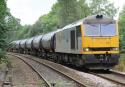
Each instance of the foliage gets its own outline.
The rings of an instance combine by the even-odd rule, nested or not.
[[[80,0],[77,2],[78,6],[79,19],[84,18],[92,14],[91,11],[91,10],[87,2],[85,1],[87,0]]]
[[[32,37],[36,35],[41,33],[42,31],[43,33],[43,29],[40,27],[42,27],[41,24],[42,26],[41,22],[38,21],[32,26],[31,27],[29,30],[29,37]]]
[[[78,10],[77,5],[77,0],[58,0],[60,6],[59,15],[59,22],[61,27],[65,26],[65,25],[73,22],[77,20],[78,20],[79,14],[77,8]]]
[[[64,26],[77,20],[85,17],[91,15],[101,14],[106,15],[114,18],[117,13],[118,9],[114,7],[114,4],[109,2],[108,0],[57,0],[57,3],[53,5],[52,10],[47,14],[41,16],[35,24],[31,25],[29,25],[21,26],[20,21],[20,20],[14,17],[9,13],[9,9],[7,9],[5,0],[0,0],[0,38],[0,58],[4,58],[5,51],[6,45],[6,41],[10,42],[11,41],[13,40],[26,38],[34,36],[40,34],[46,33],[57,29]],[[125,20],[125,6],[122,11],[121,10],[119,18],[120,34],[120,44],[121,52],[125,52],[125,39],[124,41],[125,35],[125,26],[124,28]],[[123,67],[125,66],[124,59],[125,55],[122,55],[122,56],[120,60],[120,65],[119,64],[116,68],[120,70],[122,71],[121,67]],[[120,69],[119,68],[120,66]]]
[[[0,0],[0,62],[3,61],[7,60],[6,59],[5,53],[6,55],[7,42],[9,42],[13,40],[13,39],[17,39],[15,37],[17,36],[15,31],[21,27],[20,22],[20,20],[16,18],[11,15],[9,10],[6,5],[6,0]]]
[[[51,11],[47,14],[41,16],[36,23],[32,25],[28,25],[22,26],[20,25],[20,21],[17,19],[13,17],[10,23],[10,25],[12,25],[11,32],[10,30],[8,36],[10,37],[7,39],[12,40],[26,38],[34,36],[41,34],[42,34],[58,29],[68,24],[85,17],[94,14],[101,14],[101,13],[106,15],[111,16],[115,15],[117,10],[113,5],[113,3],[109,3],[108,0],[91,0],[88,2],[85,0],[58,0],[57,3],[54,4]]]
[[[6,33],[7,36],[6,41],[10,42],[11,41],[14,39],[18,39],[17,36],[17,31],[21,28],[20,21],[20,20],[14,17],[10,14],[9,13],[7,24],[6,24],[8,31]]]
[[[28,30],[26,27],[25,25],[24,28],[25,29],[27,29],[26,32],[27,30],[27,34],[25,33],[23,34],[27,37],[30,37],[45,33],[50,32],[48,31],[52,31],[58,28],[59,24],[58,23],[59,20],[58,19],[59,5],[58,3],[57,3],[53,5],[52,9],[53,10],[48,13],[48,14],[41,16],[37,22],[31,26],[30,25]],[[22,36],[23,32],[19,35]]]
[[[121,52],[124,52],[125,54],[125,39],[124,41],[125,37],[125,26],[124,28],[125,20],[125,5],[119,16],[119,26],[120,30],[119,28],[120,32],[120,42]]]
[[[90,2],[90,6],[92,14],[101,14],[106,15],[112,17],[114,17],[116,15],[118,8],[117,10],[114,6],[114,3],[111,3],[107,0],[91,0]]]
[[[41,25],[42,33],[48,33],[46,32],[52,31],[58,28],[59,24],[58,21],[59,23],[58,15],[59,11],[59,7],[60,8],[58,3],[57,3],[53,5],[52,9],[48,14],[44,15],[39,18],[38,22],[42,24]]]
[[[4,0],[0,0],[0,63],[4,57],[5,58],[4,54],[5,54],[6,43],[5,38],[5,33],[7,32],[7,28],[6,23],[7,25],[7,19],[6,19],[8,15],[8,13],[6,5],[6,1]]]
[[[28,38],[29,36],[29,31],[31,28],[31,26],[29,25],[24,25],[26,26],[21,26],[21,28],[17,30],[16,35],[18,40],[19,39]]]
[[[125,72],[125,54],[121,54],[119,61],[119,63],[114,69],[118,71]]]

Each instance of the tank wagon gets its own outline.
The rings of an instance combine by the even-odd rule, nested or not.
[[[38,54],[41,56],[49,59],[59,63],[66,63],[78,66],[82,66],[91,69],[109,69],[118,64],[119,54],[119,40],[118,25],[117,21],[109,17],[107,17],[103,15],[94,15],[85,18],[76,22],[75,22],[53,32],[48,33],[43,35],[38,36],[33,39],[34,38],[28,39],[27,40],[27,44],[29,40],[29,43],[27,47],[25,45],[26,40],[21,40],[20,43],[16,43],[20,46],[18,50],[19,50],[23,49],[23,53],[26,53],[24,52],[25,50],[29,51],[33,51],[30,53],[35,53],[37,56]],[[17,51],[20,52],[22,51]]]
[[[17,49],[21,52],[19,53],[26,53],[26,43],[27,39],[22,39],[24,40],[21,40],[19,44],[21,45],[19,45],[20,47],[19,48],[21,49]]]
[[[42,45],[42,43],[41,43],[43,35],[38,35],[40,36],[37,36],[33,39],[32,44],[33,54],[36,55],[41,55],[41,52],[43,52],[42,48],[43,50]]]
[[[26,53],[28,54],[32,54],[33,48],[33,41],[35,37],[31,37],[33,38],[30,38],[25,41],[25,45]]]

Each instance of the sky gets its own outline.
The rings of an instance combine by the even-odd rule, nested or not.
[[[7,0],[7,5],[10,10],[11,14],[15,17],[20,19],[21,20],[21,24],[23,25],[28,24],[33,24],[37,21],[40,16],[46,14],[50,11],[52,6],[53,6],[54,2],[55,4],[57,0]],[[110,0],[108,1],[114,2],[115,6],[120,8],[120,11],[122,7],[125,3],[125,0]]]
[[[7,6],[10,10],[11,14],[15,17],[21,19],[21,23],[22,25],[27,24],[32,24],[36,22],[40,16],[46,14],[50,11],[52,6],[56,1],[57,0],[8,0],[7,2]]]

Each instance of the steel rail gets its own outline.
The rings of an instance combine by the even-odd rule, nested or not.
[[[48,67],[57,72],[63,75],[72,80],[78,84],[81,86],[79,87],[89,87],[83,83],[76,80],[72,77],[66,74],[55,68],[46,64],[36,60],[32,58],[26,57],[28,56],[21,55],[19,55],[24,57],[30,59],[39,63],[39,64],[43,64],[44,66]],[[18,55],[20,54],[16,54],[14,55]]]
[[[125,86],[125,78],[125,74],[123,74],[119,72],[113,71],[112,70],[110,71],[106,74],[101,74],[90,72],[89,73],[97,76],[105,79],[115,83],[118,84],[123,85],[121,86]],[[116,78],[118,79],[113,79],[112,76],[109,75],[114,75],[115,77]],[[124,78],[124,81],[122,81],[118,78],[121,77],[123,80]]]
[[[22,57],[17,55],[13,54],[15,55],[8,53],[8,55],[14,56],[18,58],[24,62],[26,64],[34,71],[38,74],[41,79],[45,81],[43,82],[45,82],[47,87],[52,87],[50,83],[42,76],[40,72],[39,72],[33,67],[31,66],[33,65],[31,65],[22,58],[20,58]]]

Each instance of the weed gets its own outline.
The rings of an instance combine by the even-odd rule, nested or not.
[[[115,66],[115,68],[113,69],[123,72],[125,72],[125,54],[121,54],[119,61],[119,64]]]

